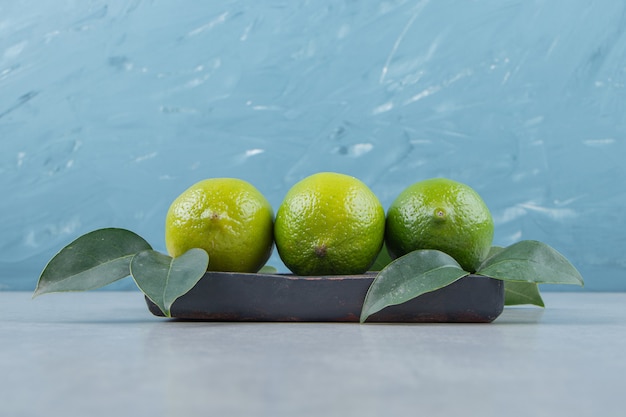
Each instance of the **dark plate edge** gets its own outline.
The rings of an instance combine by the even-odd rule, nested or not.
[[[244,313],[240,311],[228,312],[227,308],[209,313],[202,300],[197,300],[203,288],[194,289],[174,302],[172,309],[172,319],[206,321],[284,322],[357,322],[365,292],[378,272],[370,272],[361,275],[304,277],[291,274],[263,274],[241,273],[207,272],[197,285],[202,287],[211,277],[229,283],[235,278],[237,286],[246,281],[255,285],[266,280],[272,285],[280,287],[284,286],[305,285],[309,288],[321,288],[327,292],[335,288],[346,297],[353,306],[345,311],[319,315],[310,312],[298,314],[297,307],[293,307],[268,313],[260,310]],[[371,316],[368,322],[423,323],[488,323],[493,321],[502,313],[504,306],[504,286],[502,281],[479,275],[470,275],[446,287],[423,295],[401,305],[388,307]],[[482,298],[489,297],[468,306],[468,301],[462,298],[457,306],[452,301],[460,295]],[[159,308],[146,297],[146,302],[149,310],[154,316],[165,317]],[[460,284],[465,286],[462,294],[454,288]],[[347,289],[354,288],[354,293],[345,295]],[[475,285],[478,289],[472,288],[473,283],[481,281],[480,285]],[[266,290],[271,287],[263,286],[255,287]],[[325,308],[323,304],[319,304],[320,311]],[[435,307],[429,311],[428,305]]]

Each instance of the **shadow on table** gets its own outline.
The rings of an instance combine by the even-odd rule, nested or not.
[[[494,322],[494,324],[535,324],[540,322],[545,312],[545,308],[525,307],[506,307],[498,318]]]

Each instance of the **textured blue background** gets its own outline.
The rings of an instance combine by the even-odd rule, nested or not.
[[[237,176],[255,184],[277,208],[288,188],[302,177],[324,169],[355,175],[367,183],[387,207],[400,191],[414,181],[441,175],[472,185],[484,198],[496,219],[495,245],[507,245],[522,239],[544,240],[568,257],[586,278],[586,290],[626,290],[625,166],[626,146],[626,3],[622,1],[555,0],[397,1],[107,1],[0,1],[0,221],[0,289],[32,289],[47,260],[77,236],[100,227],[126,227],[145,237],[156,249],[163,250],[163,221],[171,200],[195,181],[214,176]],[[111,288],[132,288],[133,282],[125,279]],[[275,252],[270,263],[284,269]]]

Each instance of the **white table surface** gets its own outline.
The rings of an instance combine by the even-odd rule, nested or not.
[[[0,416],[181,416],[428,416],[626,416],[626,293],[543,293],[547,308],[507,308],[493,324],[415,324],[239,323],[181,322],[150,316],[140,292],[97,292],[43,295],[32,301],[30,292],[0,292]]]

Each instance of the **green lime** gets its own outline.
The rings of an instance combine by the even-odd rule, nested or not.
[[[397,257],[418,249],[436,249],[451,255],[467,272],[475,272],[490,250],[494,232],[494,225],[490,211],[478,193],[466,184],[443,178],[435,178],[415,183],[402,191],[388,209],[386,222],[385,241],[392,256]]]
[[[364,273],[371,266],[381,249],[384,237],[385,213],[377,197],[363,182],[351,176],[329,172],[322,172],[310,176],[295,184],[287,193],[277,212],[274,232],[277,250],[285,265],[296,275],[344,275]]]
[[[209,253],[209,270],[216,271],[245,272],[256,272],[263,266],[270,256],[273,248],[273,210],[266,198],[252,185],[243,180],[231,178],[214,178],[201,181],[191,186],[173,201],[166,216],[165,235],[166,249],[171,256],[176,257],[193,248],[202,248]]]

